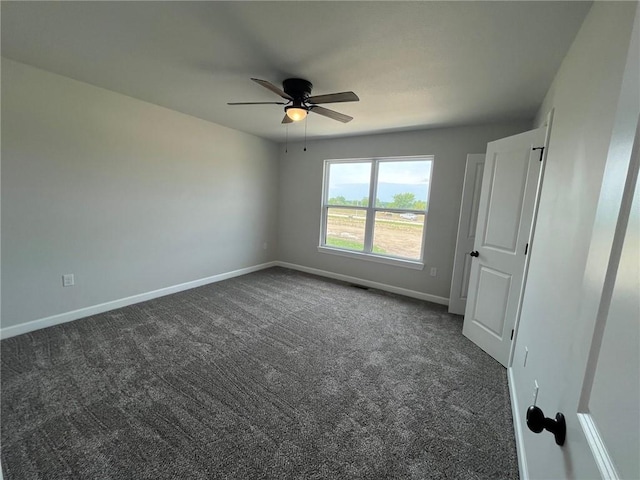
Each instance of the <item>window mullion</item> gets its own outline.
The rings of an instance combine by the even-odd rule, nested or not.
[[[330,162],[325,160],[323,167],[323,182],[322,205],[321,225],[320,230],[320,245],[326,245],[326,233],[328,221],[329,198],[328,194],[329,190],[330,166]]]
[[[364,250],[366,252],[371,253],[373,249],[373,235],[375,219],[375,208],[377,189],[378,165],[378,160],[372,160],[371,169],[371,173],[369,189],[369,204],[367,209],[365,229]]]
[[[328,205],[324,205],[323,207],[321,219],[320,240],[320,245],[325,245],[327,240],[326,235],[327,226],[328,218]]]

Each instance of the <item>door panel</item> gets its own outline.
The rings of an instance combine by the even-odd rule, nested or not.
[[[477,224],[478,212],[484,167],[485,155],[483,154],[474,159],[473,170],[473,188],[471,194],[472,200],[468,224],[465,233],[466,237],[474,241]]]
[[[477,295],[477,299],[473,315],[473,321],[478,325],[494,335],[498,339],[502,339],[511,282],[511,275],[484,266],[479,269],[479,275]]]
[[[466,302],[469,283],[472,261],[472,257],[468,256],[469,255],[464,255],[463,283],[458,293],[459,298]],[[464,311],[461,312],[463,315]]]
[[[449,305],[449,312],[463,315],[466,307],[467,295],[472,262],[468,254],[473,248],[477,223],[479,203],[483,177],[485,154],[469,154],[467,158],[461,208],[458,226],[458,231]]]
[[[504,365],[508,364],[513,329],[517,315],[523,282],[526,259],[525,251],[530,235],[541,170],[540,153],[533,149],[544,146],[546,128],[541,128],[489,143],[487,151],[480,197],[474,249],[479,254],[472,261],[463,333],[494,358]]]
[[[518,235],[518,227],[521,221],[523,195],[526,185],[530,151],[520,148],[507,151],[495,153],[492,166],[492,174],[489,187],[489,196],[487,206],[487,222],[482,246],[491,247],[511,253],[515,252]]]

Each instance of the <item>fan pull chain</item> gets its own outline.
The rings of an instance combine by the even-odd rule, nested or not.
[[[285,127],[285,153],[288,153],[288,124],[286,124]]]
[[[307,149],[306,147],[307,135],[307,130],[308,114],[305,118],[305,128],[304,145],[304,150],[306,153]]]

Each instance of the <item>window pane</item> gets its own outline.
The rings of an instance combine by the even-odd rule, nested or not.
[[[414,161],[381,161],[379,165],[376,198],[376,206],[387,208],[426,210],[431,172],[431,160],[416,160]]]
[[[358,162],[356,163],[333,163],[329,164],[328,204],[333,205],[344,205],[367,206],[371,172],[371,162]]]
[[[326,236],[325,245],[330,246],[359,251],[363,251],[364,245],[366,210],[362,209],[336,208],[328,208],[326,228]]]
[[[374,229],[373,248],[373,252],[388,255],[412,259],[419,260],[421,256],[425,214],[401,213],[402,214],[383,211],[376,212]]]

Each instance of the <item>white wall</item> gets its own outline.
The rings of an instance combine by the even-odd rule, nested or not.
[[[9,60],[2,58],[2,328],[275,260],[277,219],[278,149],[275,143]],[[60,275],[73,272],[77,285],[63,289]]]
[[[289,145],[287,153],[281,152],[280,179],[279,259],[294,264],[384,284],[447,299],[449,295],[466,158],[468,153],[485,153],[487,142],[528,130],[531,122],[520,121],[493,125],[453,128],[445,128],[315,141],[308,143],[306,153],[300,143]],[[323,172],[323,160],[328,159],[419,155],[435,155],[426,234],[425,270],[413,270],[318,252]],[[437,277],[429,276],[430,267],[437,267]]]
[[[615,122],[628,99],[618,106],[636,2],[595,2],[555,78],[537,118],[541,119],[554,107],[554,117],[535,235],[531,248],[530,267],[511,371],[511,388],[516,400],[516,418],[521,424],[520,439],[525,472],[532,479],[567,478],[600,478],[576,414],[594,328],[598,299],[595,286],[585,289],[585,270],[594,237],[594,224],[606,163],[611,161],[611,145]],[[527,407],[532,403],[534,380],[540,385],[537,403],[547,416],[554,417],[556,412],[563,412],[567,419],[567,443],[560,449],[549,433],[533,434],[524,425]],[[637,370],[637,365],[620,364],[617,373],[622,378]],[[623,135],[625,147],[630,152],[634,127]],[[638,76],[636,59],[634,68],[626,70],[633,75]],[[628,426],[637,436],[637,425]],[[629,451],[626,455],[637,456],[637,451]],[[607,254],[599,260],[607,264]],[[525,348],[529,348],[525,367]],[[609,395],[624,395],[619,390]]]

